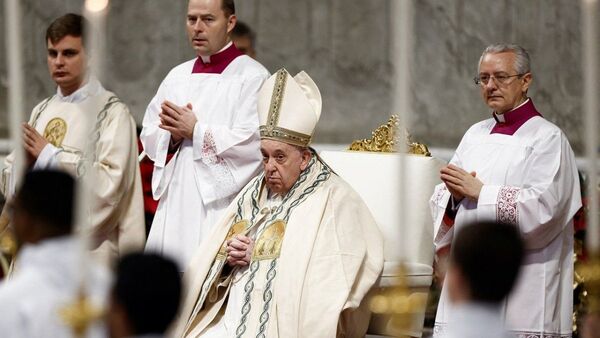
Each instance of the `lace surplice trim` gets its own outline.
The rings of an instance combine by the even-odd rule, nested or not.
[[[434,240],[434,243],[439,243],[446,235],[454,223],[452,222],[448,222],[447,217],[443,217],[441,226]],[[432,198],[435,206],[439,206],[444,196],[448,189],[444,186],[437,190]]]
[[[572,338],[572,334],[568,334],[548,333],[544,332],[524,331],[510,331],[511,334],[516,338]]]
[[[511,335],[517,338],[572,338],[572,334],[563,334],[542,332],[528,331],[509,331]],[[433,338],[443,338],[447,333],[447,323],[436,322],[433,329]]]
[[[518,215],[517,200],[520,189],[515,187],[501,186],[498,196],[497,205],[497,221],[502,223],[513,224],[518,224]]]
[[[224,159],[217,155],[217,149],[214,137],[210,129],[207,129],[204,136],[203,145],[201,156],[202,160],[209,168],[215,180],[214,184],[216,193],[219,198],[223,198],[235,193],[235,181],[231,172],[227,164]]]
[[[433,338],[441,338],[445,335],[446,331],[447,324],[445,323],[435,322],[433,330]]]

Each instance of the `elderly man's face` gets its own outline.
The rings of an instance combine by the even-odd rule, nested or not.
[[[222,0],[190,0],[188,5],[187,22],[186,26],[188,35],[193,48],[199,56],[209,56],[216,53],[224,47],[229,41],[229,34],[235,25],[237,19],[235,15],[226,16],[222,8]]]
[[[47,44],[47,63],[50,74],[53,80],[60,88],[63,95],[69,95],[81,87],[85,79],[87,66],[87,58],[81,37],[76,37],[69,35],[54,43],[48,39]]]
[[[308,149],[303,149],[283,142],[265,139],[261,141],[261,151],[263,158],[263,162],[266,184],[270,191],[277,194],[284,195],[288,192],[298,179],[302,171],[306,169],[312,155]]]
[[[488,54],[484,55],[479,68],[479,76],[491,76],[487,84],[481,84],[481,92],[485,103],[496,112],[501,114],[511,110],[524,101],[526,93],[532,78],[530,72],[518,77],[514,66],[515,54],[511,52],[501,52],[503,53]],[[496,77],[514,76],[507,79],[505,83],[500,83]]]

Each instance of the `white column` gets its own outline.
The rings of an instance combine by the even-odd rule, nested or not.
[[[599,39],[597,18],[599,13],[600,7],[597,0],[582,0],[581,4],[582,8],[583,65],[584,89],[585,134],[588,181],[587,189],[589,200],[587,239],[586,244],[590,253],[600,254],[600,238],[598,186],[598,167],[597,158],[599,146],[598,139],[598,134],[600,131],[598,127],[599,101],[598,97],[600,94],[598,57],[599,59],[598,49]]]
[[[5,20],[6,42],[5,50],[7,55],[8,82],[9,86],[8,107],[10,135],[12,142],[12,147],[15,152],[15,161],[13,165],[14,175],[12,179],[17,187],[23,173],[24,163],[24,150],[22,144],[22,129],[21,125],[23,121],[24,109],[24,77],[23,58],[22,37],[21,24],[22,20],[19,0],[5,0]]]
[[[413,0],[395,0],[391,2],[392,10],[392,51],[395,77],[393,91],[393,113],[398,114],[401,125],[399,129],[400,139],[398,150],[401,154],[406,154],[407,146],[405,140],[404,129],[411,131],[411,119],[412,115],[410,86],[411,82],[410,70],[411,56],[414,52],[413,39]],[[400,185],[399,183],[400,199],[398,205],[399,218],[401,225],[400,237],[398,240],[399,245],[405,248],[404,242],[408,240],[406,229],[410,226],[408,222],[411,210],[409,201],[408,180],[410,179],[404,155],[400,156]],[[405,250],[402,257],[406,257]]]

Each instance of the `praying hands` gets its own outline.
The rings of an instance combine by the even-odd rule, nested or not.
[[[254,245],[254,241],[250,238],[246,236],[242,235],[237,235],[231,239],[227,240],[227,246],[226,250],[227,254],[227,263],[231,266],[247,266],[250,262],[251,256],[253,249]]]
[[[49,142],[41,135],[37,132],[38,131],[27,123],[23,123],[22,127],[23,133],[23,137],[24,147],[29,165],[32,165],[37,159],[44,148]]]
[[[450,164],[440,169],[440,177],[452,195],[455,201],[459,201],[466,197],[474,201],[478,200],[483,184],[476,176],[475,172],[470,173],[461,168],[451,164]]]
[[[192,106],[189,102],[186,106],[181,107],[169,101],[165,100],[161,105],[161,111],[159,115],[161,123],[159,127],[170,132],[174,144],[177,144],[184,139],[192,139],[197,118],[192,110]]]

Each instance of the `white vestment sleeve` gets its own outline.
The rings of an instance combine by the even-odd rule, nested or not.
[[[57,165],[56,160],[56,156],[62,149],[56,147],[48,142],[40,153],[34,165],[33,169],[36,170],[45,169],[53,167]]]
[[[195,127],[193,138],[193,159],[198,167],[197,173],[203,176],[202,184],[198,184],[198,188],[205,203],[209,203],[238,193],[249,180],[254,177],[259,168],[261,156],[258,146],[260,139],[258,131],[257,94],[266,76],[258,76],[244,82],[235,112],[234,122],[232,126],[204,124],[199,120]]]
[[[109,109],[106,119],[100,128],[100,136],[96,146],[95,159],[92,164],[93,185],[90,209],[91,223],[96,231],[101,234],[107,235],[119,224],[119,215],[117,210],[119,203],[132,185],[135,177],[135,166],[137,166],[137,149],[135,129],[135,124],[126,106],[121,103],[116,103]],[[66,151],[62,151],[55,156],[58,166],[77,176],[77,167],[81,160],[81,154]]]
[[[453,224],[446,224],[444,217],[449,203],[451,203],[451,194],[444,183],[439,183],[435,188],[429,203],[433,221],[434,223],[434,245],[436,251],[441,249],[451,244],[453,238],[454,230]],[[450,162],[450,163],[459,167],[462,167],[462,163],[459,154],[461,148],[460,144]],[[460,203],[457,208],[460,207]]]
[[[578,175],[573,153],[565,136],[558,130],[535,143],[525,174],[524,185],[519,187],[496,185],[484,185],[480,194],[477,207],[477,220],[491,220],[518,225],[528,248],[533,249],[543,248],[559,234],[569,222],[581,205]]]

